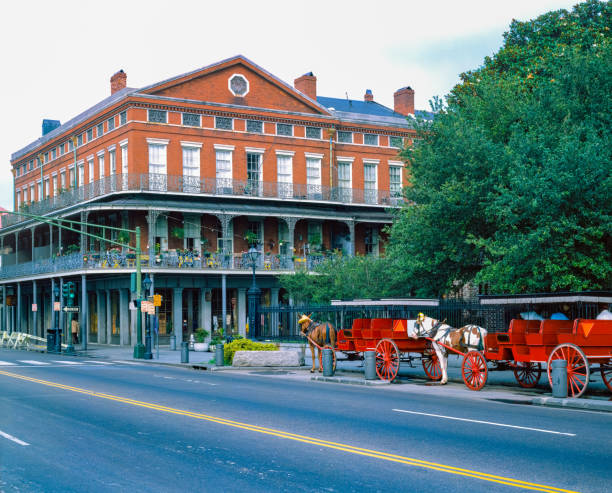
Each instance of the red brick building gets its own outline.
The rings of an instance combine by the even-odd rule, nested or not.
[[[127,88],[127,75],[121,70],[111,77],[110,96],[66,123],[44,120],[42,137],[11,155],[15,182],[15,209],[33,214],[88,223],[87,232],[100,233],[95,224],[142,230],[143,269],[153,279],[155,292],[164,295],[159,324],[162,338],[173,331],[179,341],[196,327],[228,326],[232,331],[244,333],[246,317],[246,291],[250,282],[250,265],[244,254],[248,249],[248,239],[256,241],[260,255],[256,274],[264,305],[284,302],[275,275],[309,267],[334,250],[346,254],[377,255],[384,254],[384,226],[392,221],[388,209],[397,205],[405,178],[398,152],[414,135],[405,116],[414,113],[414,92],[409,86],[396,91],[394,110],[375,102],[372,92],[367,90],[362,101],[318,96],[316,78],[311,72],[296,79],[293,87],[240,55],[140,89]],[[98,240],[21,216],[5,218],[0,240],[4,256],[0,286],[18,298],[14,323],[6,306],[1,319],[3,326],[39,334],[50,324],[53,286],[66,280],[79,281],[82,323],[90,340],[104,343],[131,344],[135,342],[135,317],[126,308],[130,299],[129,276],[134,269],[133,251],[116,248],[105,240],[116,239],[135,246],[134,232],[127,237],[114,229]],[[269,336],[279,335],[276,327],[261,328]],[[33,302],[42,308],[33,313],[28,309]]]

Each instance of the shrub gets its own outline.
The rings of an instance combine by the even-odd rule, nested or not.
[[[209,334],[209,333],[210,332],[203,328],[197,328],[195,332],[195,338],[198,343],[204,343],[206,338]]]
[[[277,351],[278,347],[274,344],[270,343],[261,343],[255,342],[249,339],[241,338],[224,345],[224,359],[226,364],[232,364],[234,355],[236,351],[244,350],[249,351]]]

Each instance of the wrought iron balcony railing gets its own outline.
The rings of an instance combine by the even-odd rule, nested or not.
[[[26,277],[41,274],[85,270],[106,270],[110,272],[125,269],[134,269],[136,265],[136,255],[132,253],[125,253],[115,250],[103,252],[76,253],[10,265],[4,265],[0,271],[0,279]],[[156,269],[218,270],[251,271],[252,265],[245,253],[207,253],[202,256],[192,252],[172,252],[153,254],[152,260],[146,251],[141,257],[141,267]],[[256,269],[263,271],[290,271],[304,269],[311,270],[326,258],[321,254],[307,255],[303,257],[294,257],[286,255],[271,255],[267,254],[259,257]]]
[[[362,204],[388,206],[397,206],[402,199],[391,195],[386,190],[368,190],[290,183],[208,178],[202,179],[198,177],[146,173],[148,174],[119,174],[103,178],[45,199],[22,206],[22,211],[37,215],[42,215],[99,197],[121,192],[159,192],[183,194],[193,194],[207,196],[251,197],[303,201],[326,201],[350,204]],[[2,219],[5,227],[24,221],[23,217],[16,215],[7,215]]]

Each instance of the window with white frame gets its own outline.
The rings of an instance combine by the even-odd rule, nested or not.
[[[276,126],[276,131],[277,135],[288,136],[293,136],[293,125],[289,124],[277,123]]]
[[[34,202],[35,200],[35,184],[31,184],[30,187],[30,191],[29,202]]]
[[[121,180],[123,190],[128,190],[128,173],[129,169],[128,154],[128,143],[127,139],[119,143],[121,152],[122,179]]]
[[[160,123],[167,123],[167,112],[163,110],[159,110],[149,109],[148,112],[148,120],[149,122]]]
[[[191,193],[196,193],[200,191],[200,158],[202,143],[181,142],[183,161],[183,191]]]
[[[377,227],[366,227],[364,236],[365,252],[366,255],[375,256],[379,256],[379,236]]]
[[[96,128],[97,130],[97,137],[101,137],[102,136],[104,132],[103,131],[103,123],[99,123]]]
[[[109,163],[109,174],[111,190],[116,190],[117,180],[116,171],[116,154],[115,147],[114,145],[108,149]]]
[[[377,162],[364,160],[364,200],[366,203],[375,204],[377,203]]]
[[[57,196],[59,192],[58,188],[57,175],[53,175],[52,178],[53,195],[56,196]]]
[[[401,197],[402,193],[402,189],[401,176],[402,164],[396,165],[390,165],[389,168],[390,194],[390,198],[397,198]]]
[[[220,129],[228,130],[232,130],[233,128],[233,122],[232,118],[224,117],[215,117],[215,128]]]
[[[101,152],[97,154],[98,159],[99,173],[99,179],[103,179],[105,175],[105,159],[104,152]]]
[[[77,186],[81,187],[84,183],[84,162],[80,162],[79,164],[78,162],[78,181]]]
[[[17,209],[18,211],[21,205],[21,192],[20,190],[16,190]]]
[[[255,149],[247,149],[247,187],[244,193],[257,196],[262,194],[262,170],[263,150]]]
[[[389,140],[390,144],[389,143],[390,147],[400,148],[403,147],[403,141],[402,137],[394,136],[390,136]]]
[[[108,131],[110,131],[114,130],[115,126],[115,118],[114,116],[109,119],[108,118],[107,125]]]
[[[323,245],[322,236],[322,223],[318,221],[308,221],[307,226],[308,243],[310,252],[316,252],[321,250]]]
[[[319,127],[308,127],[307,125],[306,130],[306,138],[313,139],[321,139],[322,131],[323,130]]]
[[[278,222],[278,230],[279,252],[280,255],[288,255],[293,252],[289,252],[290,241],[289,234],[288,226],[286,222],[282,220]]]
[[[233,230],[234,232],[233,224],[233,220],[229,220],[227,231],[222,231],[219,228],[217,237],[218,249],[227,253],[233,253]]]
[[[38,201],[41,201],[43,198],[42,192],[43,194],[42,182],[39,181],[38,183],[37,181]]]
[[[284,151],[277,151],[277,172],[278,194],[279,198],[288,198],[293,197],[293,158],[294,152]]]
[[[49,198],[50,196],[50,180],[51,179],[47,178],[44,181],[44,198]]]
[[[88,182],[91,183],[93,183],[94,179],[94,161],[93,156],[88,158],[88,174],[89,178]]]
[[[379,139],[378,135],[374,134],[364,134],[364,144],[367,145],[378,146],[379,140]]]
[[[120,125],[123,125],[127,123],[127,111],[124,111],[120,113]]]
[[[337,164],[338,172],[338,200],[345,202],[352,202],[352,160],[340,160],[340,157]]]
[[[338,131],[338,142],[341,143],[352,143],[353,141],[353,136],[352,132],[346,131]]]
[[[307,198],[310,199],[318,200],[322,199],[321,168],[322,159],[323,155],[310,154],[306,154],[306,170],[307,174],[306,178],[307,184]]]
[[[263,133],[263,122],[258,120],[247,120],[246,123],[246,128],[247,132],[254,133]]]
[[[22,190],[22,197],[24,205],[26,202],[27,204],[27,187]]]
[[[69,187],[72,188],[75,186],[75,170],[74,166],[69,169]]]
[[[53,148],[51,151],[51,158],[52,160],[56,159],[56,148]]]
[[[159,139],[147,139],[149,154],[149,165],[148,169],[150,186],[151,190],[156,190],[163,191],[167,190],[167,147],[168,141]]]
[[[200,125],[200,116],[199,114],[189,113],[182,113],[182,121],[183,125],[188,126],[199,127]]]
[[[231,194],[233,190],[232,183],[232,168],[233,146],[227,146],[215,145],[216,161],[216,183],[217,193],[227,194]]]
[[[66,189],[66,173],[65,171],[61,171],[60,174],[60,187],[62,191],[65,191]]]
[[[89,128],[91,129],[88,129],[86,133],[87,133],[87,141],[90,142],[93,140],[93,128]]]

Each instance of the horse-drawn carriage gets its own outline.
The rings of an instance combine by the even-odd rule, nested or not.
[[[503,312],[513,317],[509,320],[507,331],[487,333],[483,328],[473,325],[455,329],[420,312],[415,319],[361,318],[354,319],[351,328],[338,330],[336,350],[353,357],[361,357],[365,351],[376,351],[376,370],[380,379],[392,381],[397,377],[401,362],[410,363],[418,359],[429,379],[446,381],[446,359],[449,353],[459,354],[462,358],[461,375],[466,386],[473,390],[481,390],[486,383],[489,370],[512,370],[519,385],[526,388],[536,387],[545,366],[550,384],[550,363],[556,359],[567,359],[568,393],[569,397],[579,397],[585,392],[591,374],[596,372],[600,374],[605,385],[612,393],[612,320],[596,319],[596,310],[612,303],[612,296],[582,294],[565,296],[495,297],[481,299],[481,303],[503,305],[516,308]],[[553,314],[554,306],[563,306],[570,319],[553,319],[536,316],[533,310],[522,311],[526,306],[544,311],[549,316]],[[521,313],[525,318],[513,318]],[[554,313],[561,318],[566,317],[560,313]]]

